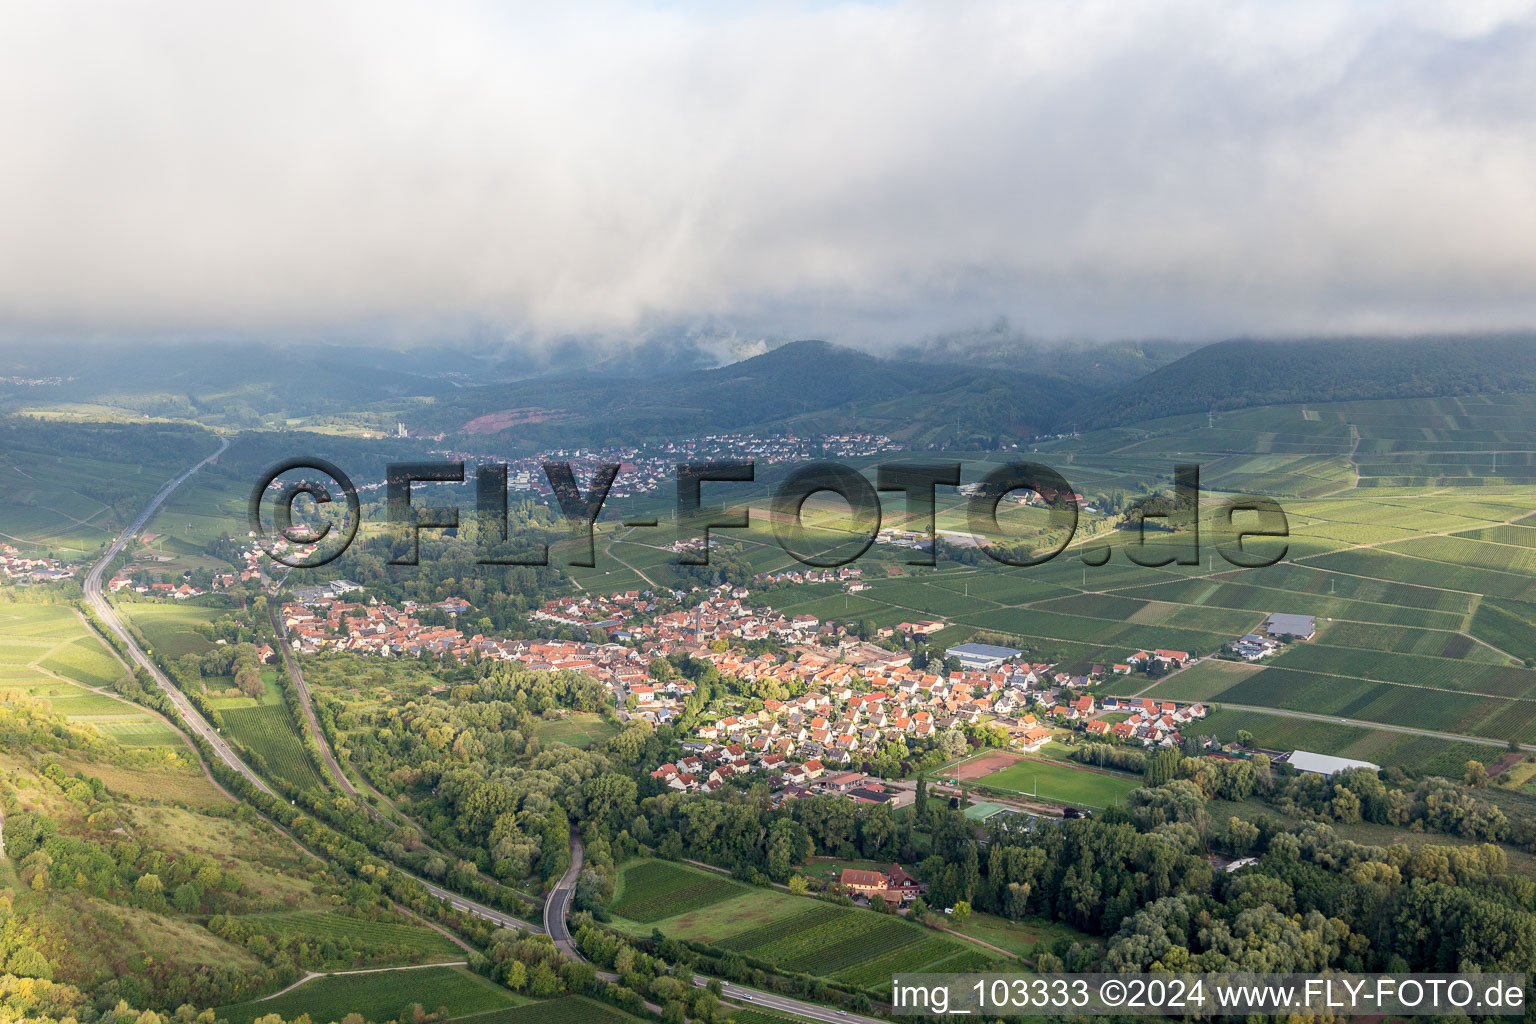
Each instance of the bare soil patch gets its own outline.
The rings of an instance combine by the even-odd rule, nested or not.
[[[977,781],[1018,761],[1024,760],[1023,756],[1002,752],[988,754],[951,769],[947,772],[948,776],[958,781]]]

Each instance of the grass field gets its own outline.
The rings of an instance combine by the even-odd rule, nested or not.
[[[1033,760],[1020,760],[1014,764],[985,776],[974,784],[1073,806],[1101,808],[1123,803],[1127,795],[1142,784],[1140,777],[1071,767],[1063,764]]]
[[[594,746],[615,735],[618,730],[616,725],[604,720],[601,715],[594,713],[572,712],[562,718],[550,721],[540,720],[533,733],[543,744],[560,743],[583,748]]]
[[[461,959],[463,950],[437,931],[398,917],[387,917],[375,920],[354,918],[332,913],[309,911],[295,911],[243,916],[241,920],[265,934],[311,938],[317,942],[344,943],[352,949],[367,956],[366,962],[381,963],[380,956],[395,953],[395,962],[414,963],[424,961]]]
[[[1065,924],[1042,919],[1028,919],[1016,921],[979,912],[974,913],[958,926],[950,924],[955,930],[1002,948],[1020,956],[1031,956],[1037,943],[1042,942],[1049,944],[1061,939],[1092,944],[1098,940]]]
[[[517,1007],[525,1001],[494,983],[461,967],[429,967],[425,968],[333,975],[312,980],[277,998],[234,1004],[219,1008],[218,1015],[232,1024],[251,1024],[256,1018],[275,1013],[288,1020],[306,1013],[316,1024],[338,1021],[354,1011],[369,1020],[412,1019],[411,1007],[417,1003],[429,1012],[444,1006],[453,1018]]]

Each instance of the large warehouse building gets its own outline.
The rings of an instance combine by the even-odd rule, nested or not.
[[[988,671],[998,668],[1007,661],[1021,655],[1022,651],[1005,647],[976,643],[966,643],[945,650],[946,658],[951,657],[958,659],[965,668],[981,671]]]

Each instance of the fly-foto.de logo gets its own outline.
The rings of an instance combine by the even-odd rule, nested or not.
[[[900,502],[905,532],[927,542],[911,545],[905,564],[931,566],[938,562],[937,500],[940,487],[960,487],[969,544],[998,564],[1023,567],[1049,563],[1074,544],[1083,498],[1056,470],[1038,463],[1019,461],[989,467],[980,478],[963,484],[959,462],[906,462],[878,465],[873,475],[837,462],[814,462],[793,470],[776,484],[763,512],[779,545],[798,562],[821,569],[845,565],[864,555],[882,533],[882,493]],[[357,487],[339,467],[321,458],[298,457],[273,465],[254,486],[248,504],[250,527],[262,548],[279,563],[304,569],[329,563],[345,552],[356,538],[363,514]],[[1225,497],[1202,510],[1198,465],[1177,464],[1174,471],[1173,501],[1166,512],[1138,514],[1122,547],[1131,563],[1148,567],[1199,564],[1201,519],[1216,536],[1215,553],[1236,568],[1258,568],[1284,559],[1288,548],[1282,543],[1261,552],[1245,546],[1246,538],[1288,538],[1290,529],[1284,511],[1274,499],[1255,496]],[[751,460],[678,463],[674,523],[680,565],[708,565],[711,531],[749,529],[753,511],[747,504],[721,504],[731,485],[755,482],[756,465]],[[385,521],[395,537],[389,565],[419,565],[421,530],[458,530],[459,507],[418,508],[413,502],[413,484],[464,484],[467,465],[462,461],[394,463],[386,467]],[[583,568],[596,566],[595,529],[622,464],[599,463],[583,489],[569,462],[544,462],[544,475],[573,541],[563,564]],[[548,543],[510,554],[500,552],[510,541],[507,465],[491,461],[474,470],[479,565],[550,565]],[[807,500],[824,492],[838,495],[847,506],[840,529],[843,539],[829,551],[804,520]],[[1011,537],[998,518],[1003,499],[1021,494],[1045,511],[1044,521],[1029,537]],[[295,504],[302,495],[323,507],[339,501],[346,505],[337,522],[322,517],[300,525],[294,521]],[[1105,565],[1113,555],[1111,539],[1098,535],[1075,553],[1085,565]],[[658,516],[621,519],[628,529],[664,529]],[[1169,535],[1162,543],[1148,544],[1148,530]],[[299,470],[308,475],[285,480]]]

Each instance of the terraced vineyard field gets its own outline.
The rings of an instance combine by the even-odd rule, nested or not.
[[[1474,637],[1523,661],[1536,662],[1536,605],[1486,598],[1479,602],[1469,630]]]
[[[132,602],[119,602],[116,606],[120,615],[144,638],[147,650],[173,660],[187,653],[202,654],[214,649],[214,644],[196,632],[194,628],[198,623],[214,621],[227,612],[222,609],[181,602],[171,603]]]
[[[85,636],[62,647],[54,649],[40,663],[42,668],[91,687],[109,687],[127,673],[95,636]]]
[[[1503,740],[1515,738],[1528,742],[1536,731],[1536,700],[1514,700],[1412,685],[1397,684],[1274,666],[1247,676],[1226,689],[1212,695],[1209,687],[1200,687],[1201,697],[1185,697],[1181,686],[1182,674],[1173,676],[1152,691],[1152,695],[1168,699],[1194,699],[1339,716],[1343,718]]]
[[[615,913],[634,921],[648,923],[707,907],[747,892],[748,888],[724,876],[716,876],[682,867],[663,860],[644,860],[626,867],[622,874],[622,887],[612,908]]]
[[[182,747],[182,741],[170,728],[160,721],[141,716],[130,719],[96,721],[92,723],[99,731],[126,747]]]
[[[95,729],[126,747],[180,746],[181,741],[168,726],[141,708],[103,692],[124,674],[119,662],[69,605],[61,604],[0,604],[0,696],[36,698],[53,711]]]

